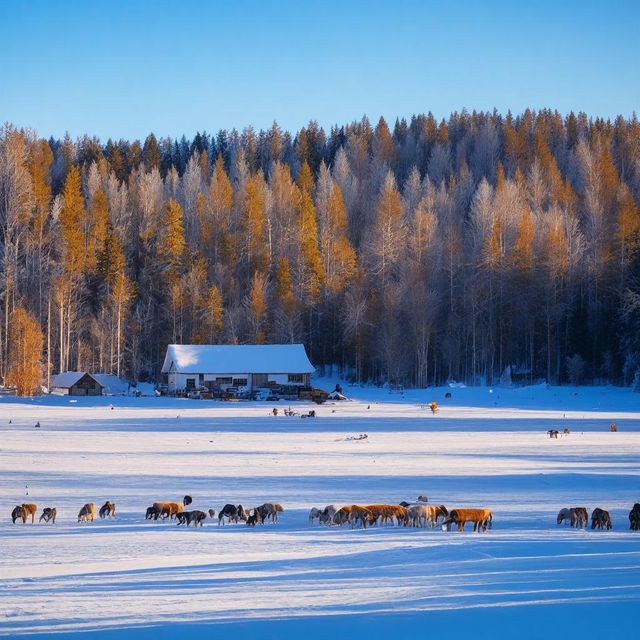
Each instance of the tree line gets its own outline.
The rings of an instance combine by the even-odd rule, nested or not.
[[[374,127],[367,118],[326,132],[314,121],[293,134],[275,124],[269,129],[199,133],[193,138],[102,141],[88,137],[46,140],[7,124],[0,131],[0,378],[27,393],[59,371],[73,369],[116,373],[131,380],[157,380],[167,343],[304,342],[313,363],[326,373],[341,373],[355,380],[425,386],[453,379],[470,383],[493,383],[509,365],[522,381],[631,383],[640,380],[640,280],[640,124],[635,116],[611,121],[580,114],[528,110],[519,115],[462,111],[439,121],[430,114],[397,120],[391,129],[382,117]]]

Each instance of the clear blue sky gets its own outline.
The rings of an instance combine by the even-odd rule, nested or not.
[[[1,0],[0,5],[0,120],[34,128],[42,135],[87,134],[116,138],[143,138],[150,132],[170,136],[252,125],[257,129],[269,127],[273,120],[292,131],[314,118],[327,127],[358,119],[365,113],[375,122],[381,114],[389,120],[431,110],[438,117],[463,108],[520,112],[527,106],[575,110],[608,117],[640,111],[640,0],[574,1],[409,0],[379,1],[228,0],[224,2],[185,0],[67,0]]]

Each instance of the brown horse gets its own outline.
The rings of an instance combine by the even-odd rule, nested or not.
[[[110,501],[106,501],[102,506],[99,511],[99,516],[101,519],[107,517],[114,517],[116,509],[115,503]]]
[[[470,522],[474,523],[473,531],[478,532],[484,531],[492,527],[493,513],[488,509],[482,509],[468,508],[466,509],[455,509],[450,511],[449,516],[443,524],[449,532],[451,528],[451,524],[456,524],[459,532],[464,531],[465,523]]]
[[[97,509],[95,503],[86,503],[79,512],[78,517],[78,522],[93,522],[97,514]]]
[[[37,510],[37,504],[28,503],[26,504],[24,503],[21,505],[22,509],[22,515],[23,523],[26,523],[27,519],[29,515],[31,516],[32,524],[35,522],[35,517]]]

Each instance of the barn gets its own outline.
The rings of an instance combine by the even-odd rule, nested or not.
[[[51,393],[59,395],[86,396],[100,396],[103,392],[103,386],[91,373],[68,371],[60,373],[53,377],[51,384]]]
[[[161,372],[166,376],[168,392],[172,394],[205,388],[227,390],[232,387],[241,391],[251,391],[276,385],[308,387],[310,383],[310,376],[314,369],[309,360],[303,344],[235,345],[187,345],[169,344]]]

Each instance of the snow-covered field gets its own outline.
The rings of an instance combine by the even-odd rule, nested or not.
[[[392,394],[382,389],[344,388],[353,401],[315,407],[295,402],[295,411],[317,410],[317,419],[269,415],[273,403],[229,404],[161,398],[41,398],[21,401],[1,395],[0,399],[0,635],[91,632],[100,638],[218,636],[266,638],[345,636],[412,638],[452,632],[459,638],[535,638],[568,633],[583,638],[635,637],[640,593],[640,534],[628,531],[628,511],[640,498],[640,396],[615,388],[546,388],[541,386],[517,389],[435,389]],[[495,528],[484,535],[389,527],[355,530],[309,526],[306,516],[311,506],[412,500],[425,493],[433,504],[492,508]],[[143,520],[144,508],[156,500],[179,500],[186,492],[194,497],[194,508],[219,510],[227,501],[251,507],[270,500],[286,507],[278,525],[219,527],[209,520],[201,530]],[[556,527],[555,517],[561,506],[603,507],[611,512],[614,529],[606,532]],[[25,501],[58,508],[57,525],[11,525],[12,506]],[[86,501],[102,503],[109,498],[117,503],[117,519],[78,525],[77,512]],[[552,441],[545,430],[567,426],[572,434]],[[435,399],[442,409],[434,417],[425,405]],[[611,421],[618,425],[618,433],[608,432]],[[366,432],[365,441],[348,438]]]

